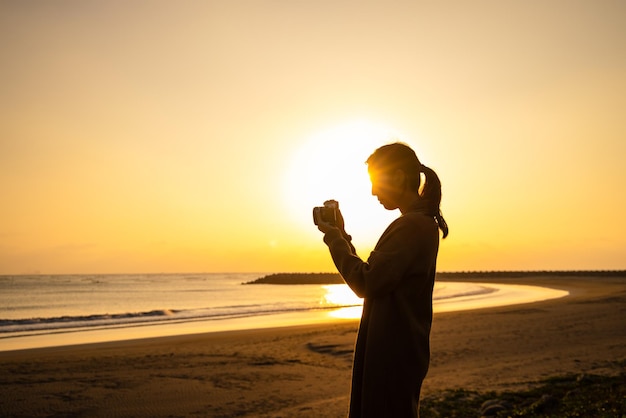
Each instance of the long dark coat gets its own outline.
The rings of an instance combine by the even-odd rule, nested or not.
[[[348,239],[337,230],[327,233],[324,239],[330,250],[335,265],[346,282],[357,295],[364,298],[364,306],[356,344],[352,380],[349,418],[390,418],[419,417],[419,395],[422,382],[427,373],[430,356],[429,339],[432,320],[432,298],[439,241],[438,226],[433,216],[426,215],[426,211],[418,204],[390,225],[383,234],[366,263],[358,257]]]

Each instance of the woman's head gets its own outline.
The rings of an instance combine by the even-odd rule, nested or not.
[[[368,171],[373,175],[379,175],[392,174],[399,170],[403,172],[406,180],[404,187],[416,192],[419,190],[421,180],[420,175],[422,165],[415,153],[409,146],[402,143],[395,143],[381,146],[367,159]]]
[[[418,197],[423,200],[430,214],[436,217],[445,239],[448,233],[448,227],[442,216],[439,208],[441,199],[441,184],[436,172],[421,163],[415,153],[408,145],[401,143],[392,143],[378,148],[366,161],[372,184],[372,194],[376,195],[383,206],[388,209],[396,209],[398,201],[409,196]],[[421,178],[423,172],[425,181],[420,194]]]

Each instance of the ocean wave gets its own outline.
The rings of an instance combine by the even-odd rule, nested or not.
[[[57,286],[60,280],[43,281],[26,278],[19,283],[0,289],[0,299],[3,303],[0,309],[0,339],[23,336],[108,329],[222,320],[286,313],[328,310],[358,306],[363,304],[345,284],[300,286],[258,287],[240,286],[241,282],[253,275],[243,274],[226,279],[224,275],[208,275],[203,279],[207,284],[206,288],[200,287],[194,277],[191,287],[163,276],[157,286],[152,276],[145,280],[135,276],[107,276],[102,279],[108,286],[97,285],[87,297],[83,297],[84,287],[75,285],[83,277],[72,277],[72,286]],[[451,300],[467,297],[479,297],[498,291],[492,286],[475,283],[438,282],[433,296],[434,304],[443,304]],[[19,295],[28,294],[36,284],[35,300],[26,302]],[[185,275],[173,275],[171,279],[181,278]]]
[[[134,312],[115,314],[98,314],[82,316],[66,316],[43,318],[13,319],[0,319],[0,338],[6,338],[13,337],[17,334],[44,333],[62,331],[93,329],[100,329],[110,327],[125,327],[147,325],[157,325],[161,323],[176,323],[237,318],[295,312],[335,309],[354,306],[354,305],[317,305],[291,304],[286,303],[278,305],[238,305],[203,309],[179,310],[162,309],[145,312]]]

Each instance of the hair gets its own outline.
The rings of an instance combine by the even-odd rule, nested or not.
[[[441,182],[435,171],[421,163],[413,150],[406,144],[397,142],[383,146],[375,150],[373,154],[367,159],[366,164],[373,169],[385,172],[391,172],[399,169],[403,171],[407,179],[408,187],[417,192],[421,199],[426,203],[429,213],[434,216],[443,234],[443,238],[446,238],[449,232],[447,224],[440,211],[440,204],[442,195],[441,188]],[[420,173],[423,173],[425,180],[420,193],[421,177]]]

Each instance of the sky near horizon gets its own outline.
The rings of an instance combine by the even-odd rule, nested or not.
[[[46,273],[231,272],[333,271],[332,262],[311,217],[311,207],[330,197],[338,199],[358,253],[365,259],[388,223],[400,214],[385,211],[370,194],[365,159],[378,146],[398,139],[412,145],[422,162],[438,172],[443,185],[442,211],[450,227],[450,236],[440,243],[438,270],[626,269],[626,117],[626,2],[608,0],[397,2],[343,0],[85,1],[0,1],[0,274]]]

